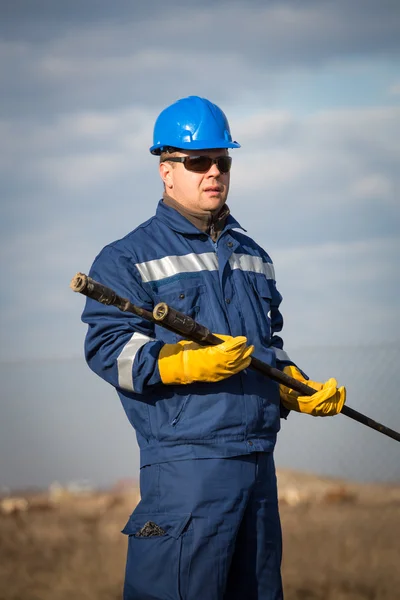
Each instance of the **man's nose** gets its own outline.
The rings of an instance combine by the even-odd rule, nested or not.
[[[207,175],[215,177],[220,175],[221,173],[217,165],[218,164],[214,162],[210,167],[211,168],[207,171]]]

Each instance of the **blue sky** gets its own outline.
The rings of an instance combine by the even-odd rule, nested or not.
[[[399,309],[400,203],[398,199],[400,172],[400,8],[397,1],[304,1],[188,2],[155,0],[145,3],[74,1],[66,3],[15,0],[0,7],[0,167],[2,196],[0,230],[2,290],[0,295],[1,367],[6,382],[1,403],[8,408],[0,426],[4,441],[12,423],[14,441],[36,430],[38,460],[31,478],[42,481],[56,477],[56,473],[43,477],[40,457],[49,455],[48,426],[42,418],[55,403],[66,403],[67,386],[44,388],[44,373],[54,373],[55,365],[71,365],[71,378],[80,380],[83,393],[79,411],[88,418],[89,410],[84,398],[93,392],[93,377],[78,368],[85,331],[79,319],[84,301],[67,287],[75,271],[87,271],[99,250],[110,241],[121,236],[152,215],[162,191],[155,158],[148,153],[155,118],[164,107],[180,97],[193,94],[203,95],[223,107],[242,149],[231,152],[234,158],[229,206],[237,219],[273,258],[283,302],[286,349],[297,358],[304,348],[359,347],[391,348],[400,341]],[[31,396],[42,397],[35,427],[8,403],[16,388],[29,405]],[[112,392],[99,385],[105,396],[100,402],[119,424],[120,406],[110,411]],[[400,422],[398,400],[388,393],[392,424]],[[18,470],[10,458],[4,466],[13,482]],[[93,431],[89,442],[95,445],[99,439]]]

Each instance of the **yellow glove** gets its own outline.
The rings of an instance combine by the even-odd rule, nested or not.
[[[248,367],[251,361],[250,356],[254,350],[254,346],[246,346],[247,338],[242,336],[235,337],[217,334],[225,342],[215,346],[201,346],[195,342],[181,341],[175,344],[166,344],[162,347],[158,359],[158,363],[161,379],[164,384],[188,384],[195,381],[208,382],[217,382],[233,375]]]
[[[317,390],[317,392],[311,396],[302,396],[297,392],[282,384],[279,385],[280,393],[280,398],[284,406],[291,410],[316,416],[331,416],[340,413],[345,402],[346,396],[346,387],[337,388],[337,382],[333,377],[324,383],[315,382],[306,380],[297,368],[293,366],[286,366],[283,372],[293,378]]]

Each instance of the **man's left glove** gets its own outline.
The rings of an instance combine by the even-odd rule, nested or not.
[[[324,383],[315,382],[306,380],[299,370],[293,366],[288,366],[284,368],[283,372],[293,378],[317,390],[317,392],[311,396],[302,396],[297,392],[282,384],[279,385],[280,393],[280,398],[283,404],[287,409],[316,416],[331,416],[340,413],[345,402],[346,396],[346,391],[345,387],[337,388],[337,382],[333,377]]]

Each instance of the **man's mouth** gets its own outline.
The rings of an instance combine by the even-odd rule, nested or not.
[[[223,189],[218,186],[210,186],[204,189],[206,190],[204,191],[208,192],[212,192],[217,193],[223,191],[221,190]]]

